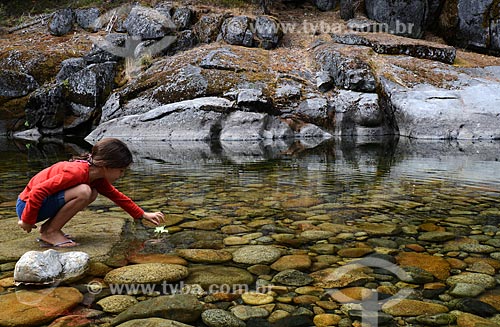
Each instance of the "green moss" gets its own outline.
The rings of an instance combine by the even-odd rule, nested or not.
[[[208,83],[206,91],[206,95],[213,96],[220,96],[226,92],[230,90],[242,82],[243,82],[242,75],[243,74],[230,71],[216,70],[207,69],[202,71],[202,74],[206,79],[209,83]]]

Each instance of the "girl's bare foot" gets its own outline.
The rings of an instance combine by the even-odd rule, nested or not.
[[[41,235],[45,234],[45,231],[47,227],[46,224],[48,221],[46,222],[45,223],[41,225],[39,230]],[[72,235],[68,234],[65,233],[61,230],[62,235],[66,238],[69,239],[73,239]]]
[[[41,240],[51,246],[58,247],[71,247],[76,246],[79,244],[64,236],[66,235],[62,232],[61,230],[50,233],[47,232],[41,233]]]

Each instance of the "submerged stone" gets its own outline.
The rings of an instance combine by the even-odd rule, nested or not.
[[[112,324],[115,325],[131,320],[155,317],[174,320],[184,323],[188,323],[196,321],[200,317],[202,310],[202,304],[192,295],[177,294],[175,295],[169,295],[161,296],[140,302],[128,308],[113,319]]]
[[[200,284],[205,290],[209,290],[212,286],[212,291],[217,291],[231,293],[241,288],[248,288],[247,285],[254,283],[254,277],[247,271],[240,268],[215,265],[202,265],[200,266],[194,266],[189,268],[189,276],[183,281],[187,284]]]
[[[494,277],[484,274],[476,273],[464,272],[460,274],[452,276],[446,279],[446,283],[450,286],[454,286],[458,283],[466,283],[478,285],[484,287],[485,289],[494,288],[497,284],[497,283]]]
[[[396,258],[398,264],[404,267],[418,267],[430,273],[440,280],[444,280],[450,276],[450,265],[444,258],[421,253],[405,252],[400,252]]]
[[[402,299],[392,300],[388,301],[382,305],[382,311],[393,316],[418,316],[426,314],[436,314],[448,312],[449,310],[446,306],[439,304],[420,301],[416,300]]]
[[[143,284],[152,283],[173,282],[181,280],[188,276],[188,270],[186,267],[179,265],[159,263],[146,263],[142,264],[136,264],[115,269],[106,274],[104,281],[109,284]]]
[[[243,247],[233,252],[233,261],[238,263],[251,264],[249,265],[260,264],[268,264],[272,263],[278,259],[281,255],[281,250],[273,246],[252,245]]]
[[[221,263],[229,261],[232,259],[231,253],[224,250],[200,249],[179,249],[176,253],[185,259],[193,262],[202,263]]]
[[[83,296],[77,289],[70,287],[58,287],[54,288],[49,288],[38,290],[22,290],[12,293],[0,295],[0,313],[1,311],[0,322],[0,326],[36,326],[48,323],[60,315],[69,311],[83,300]]]
[[[119,313],[125,311],[125,310],[138,302],[136,298],[132,296],[128,295],[112,295],[99,300],[96,304],[102,307],[103,311],[111,313]]]
[[[246,325],[244,322],[229,312],[221,309],[208,309],[202,313],[201,317],[203,321],[207,326],[212,327],[245,327]]]
[[[441,231],[432,231],[434,232],[429,232],[423,233],[417,238],[421,241],[434,242],[443,242],[455,239],[456,235],[454,233]]]
[[[175,320],[159,318],[146,318],[142,319],[134,319],[117,325],[117,327],[134,327],[138,326],[159,327],[194,327],[191,325],[185,324]]]

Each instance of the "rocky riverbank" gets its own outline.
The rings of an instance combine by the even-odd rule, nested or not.
[[[14,133],[16,137],[36,139],[56,135],[88,135],[91,142],[105,136],[114,136],[134,140],[247,140],[308,138],[312,137],[394,135],[428,139],[498,139],[498,91],[500,87],[499,58],[461,51],[432,35],[427,25],[439,20],[441,28],[461,36],[461,44],[482,44],[483,50],[495,53],[496,34],[490,35],[491,41],[475,42],[475,36],[488,32],[479,22],[466,26],[461,23],[469,17],[462,4],[443,6],[436,2],[426,14],[426,5],[415,7],[416,16],[408,16],[403,9],[395,5],[387,19],[378,15],[387,3],[368,2],[349,20],[341,20],[337,10],[320,11],[306,4],[303,12],[288,8],[276,10],[275,16],[259,15],[233,10],[176,3],[159,3],[154,8],[142,6],[122,6],[108,12],[101,12],[96,8],[58,11],[47,21],[49,29],[20,30],[4,37],[0,61],[5,69],[0,74],[3,133]],[[392,28],[395,23],[414,25],[416,34],[400,33]],[[25,40],[22,33],[29,33],[36,50],[19,44]],[[494,11],[483,2],[484,15],[494,15]],[[167,129],[148,135],[168,120]]]

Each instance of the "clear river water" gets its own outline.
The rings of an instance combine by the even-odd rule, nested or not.
[[[426,221],[458,216],[476,219],[482,224],[499,225],[500,183],[500,142],[442,141],[421,141],[392,138],[371,140],[313,140],[289,142],[241,142],[210,144],[203,142],[153,143],[128,143],[134,154],[134,163],[123,178],[115,185],[147,210],[162,210],[167,213],[182,214],[199,218],[207,216],[284,219],[307,219],[314,216],[329,217],[335,223],[345,223],[360,217],[371,217],[375,220],[401,221],[418,224]],[[14,201],[30,177],[41,169],[61,160],[67,160],[71,155],[89,150],[91,146],[83,141],[33,143],[0,139],[0,203]],[[89,209],[110,210],[114,205],[100,198]],[[14,209],[2,205],[0,218],[10,218],[16,215]]]

